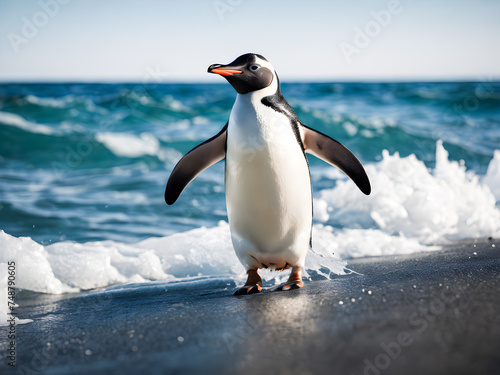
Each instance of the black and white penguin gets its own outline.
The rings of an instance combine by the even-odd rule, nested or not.
[[[228,65],[214,64],[208,68],[208,72],[224,76],[237,92],[236,99],[227,123],[218,134],[199,145],[185,155],[175,167],[166,185],[165,200],[168,205],[173,204],[187,185],[203,170],[225,158],[225,185],[227,209],[232,241],[237,257],[247,270],[248,278],[244,286],[236,291],[235,295],[252,294],[262,290],[262,281],[257,269],[268,268],[276,270],[292,269],[288,281],[278,289],[287,290],[303,287],[301,275],[307,252],[311,245],[312,221],[312,189],[308,163],[305,153],[309,153],[337,167],[350,177],[364,194],[370,194],[371,189],[369,180],[360,162],[346,147],[329,137],[302,124],[293,110],[282,95],[278,77],[272,65],[261,55],[249,53],[239,57]]]

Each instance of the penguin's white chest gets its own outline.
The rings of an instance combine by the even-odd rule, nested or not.
[[[312,219],[312,207],[311,184],[307,162],[287,117],[261,104],[253,105],[250,100],[237,99],[230,117],[227,136],[226,171],[226,201],[234,249],[241,262],[249,268],[258,267],[282,268],[288,266],[302,266],[309,247],[309,243]]]

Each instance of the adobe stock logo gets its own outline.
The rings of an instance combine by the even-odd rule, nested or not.
[[[20,52],[20,46],[26,44],[36,36],[42,28],[46,27],[50,20],[59,14],[60,6],[67,4],[71,1],[69,0],[39,0],[38,3],[41,9],[33,14],[31,17],[22,17],[21,21],[22,23],[20,33],[11,32],[7,33],[7,37],[15,53]]]
[[[213,6],[219,17],[221,21],[224,21],[226,12],[232,12],[244,1],[242,0],[217,0],[213,2]]]
[[[372,19],[367,22],[362,29],[358,27],[354,28],[355,33],[352,44],[345,42],[341,42],[339,46],[347,62],[350,63],[354,54],[358,55],[366,48],[370,45],[374,38],[380,35],[383,29],[385,29],[391,22],[393,18],[393,15],[397,15],[403,11],[403,7],[399,0],[390,0],[387,5],[387,9],[383,9],[378,11],[372,11],[370,12]]]
[[[419,337],[444,313],[447,308],[450,309],[452,305],[460,296],[459,292],[448,286],[443,287],[440,283],[441,291],[434,296],[430,301],[422,300],[419,304],[418,308],[408,316],[408,325],[413,329],[408,331],[404,330],[399,332],[393,341],[385,342],[381,342],[379,346],[382,350],[378,354],[371,358],[365,358],[363,362],[364,367],[363,371],[363,375],[382,375],[384,370],[386,370],[415,342],[418,341]]]

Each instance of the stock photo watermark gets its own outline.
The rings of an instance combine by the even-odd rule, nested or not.
[[[20,52],[20,47],[27,44],[39,34],[40,30],[44,28],[49,24],[50,20],[57,16],[60,12],[61,6],[67,4],[72,0],[39,0],[38,3],[40,10],[36,11],[29,17],[21,17],[21,27],[18,33],[13,31],[7,33],[7,38],[14,52],[16,53]]]
[[[489,99],[493,98],[495,95],[494,79],[490,76],[487,77],[479,77],[474,92],[469,94],[461,100],[456,101],[451,104],[446,112],[443,112],[442,118],[445,123],[455,124],[461,121],[472,126],[474,121],[472,115],[479,110],[481,106]],[[437,127],[431,130],[431,138],[435,141],[442,141],[446,142],[449,138],[449,132],[451,131],[441,127]],[[425,153],[434,151],[435,144],[429,144],[428,142],[416,140],[415,144],[417,149]]]
[[[372,358],[365,358],[363,361],[363,375],[380,375],[395,361],[414,343],[418,336],[424,333],[435,320],[458,298],[459,294],[447,286],[437,298],[433,298],[429,303],[420,305],[417,311],[415,311],[408,316],[408,323],[411,329],[399,332],[393,340],[388,342],[380,342],[380,352]]]
[[[363,27],[355,27],[354,32],[354,36],[351,42],[347,42],[343,41],[338,45],[348,63],[352,61],[353,55],[358,55],[370,45],[374,39],[380,35],[384,29],[390,25],[393,19],[393,16],[400,14],[403,10],[403,6],[399,0],[390,0],[385,9],[370,12],[371,18]]]
[[[478,85],[475,89],[473,94],[470,94],[462,100],[454,103],[453,104],[448,112],[444,115],[444,119],[448,121],[454,121],[457,117],[467,121],[468,116],[479,109],[481,103],[490,98],[494,95],[495,90],[492,84],[494,79],[490,76],[488,77],[479,77]]]
[[[109,308],[109,304],[113,302],[113,296],[105,292],[99,292],[92,295],[77,298],[86,298],[89,303],[79,303],[77,308],[70,314],[81,317],[81,325],[70,325],[66,326],[63,333],[49,330],[43,335],[43,344],[33,348],[20,347],[16,340],[21,337],[17,331],[14,317],[9,321],[7,341],[6,356],[8,366],[15,368],[16,374],[25,375],[36,375],[44,371],[53,364],[57,357],[76,350],[88,357],[93,355],[93,348],[88,344],[89,338],[89,332],[83,329],[82,326],[92,326],[93,322],[106,320],[108,330],[117,330],[119,323],[111,316],[101,313]],[[15,295],[11,291],[11,283],[15,283],[16,270],[17,262],[8,262],[8,278],[9,292],[8,296],[10,315],[17,315],[15,300]],[[18,356],[18,351],[22,355]]]
[[[7,307],[9,311],[8,315],[10,315],[9,319],[7,319],[8,326],[7,337],[7,361],[8,366],[12,367],[16,367],[16,352],[17,348],[16,333],[16,323],[15,319],[17,314],[16,309],[17,306],[15,302],[16,298],[16,265],[15,261],[8,261],[7,264]]]
[[[217,0],[212,3],[215,10],[221,21],[225,19],[227,12],[231,13],[239,6],[243,3],[243,0]]]

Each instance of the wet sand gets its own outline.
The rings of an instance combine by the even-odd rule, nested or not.
[[[47,296],[24,293],[18,302],[20,316],[33,318],[33,323],[17,326],[16,356],[17,374],[30,374],[311,374],[500,374],[500,241],[485,239],[455,243],[437,252],[353,260],[347,266],[360,274],[338,277],[332,280],[306,282],[304,288],[288,292],[265,292],[250,296],[236,297],[231,294],[237,286],[230,280],[205,280],[194,283],[166,284],[158,283],[139,288],[115,289],[112,293],[82,294],[78,296]],[[16,373],[6,366],[7,360],[3,357],[0,373]],[[4,353],[6,329],[1,327],[1,349]]]

